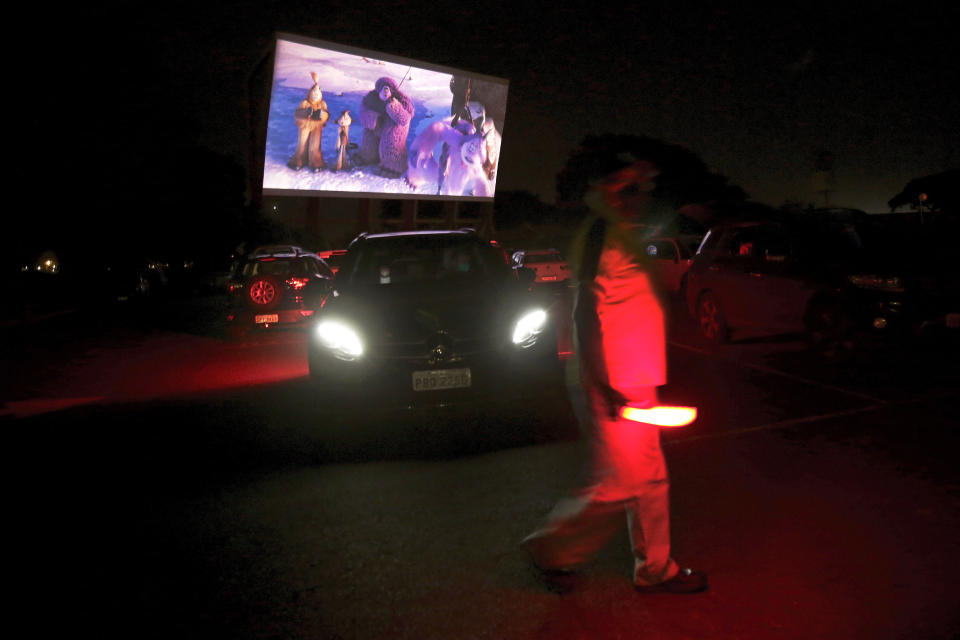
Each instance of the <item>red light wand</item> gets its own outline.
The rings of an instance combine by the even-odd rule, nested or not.
[[[697,409],[693,407],[671,406],[656,406],[648,408],[640,408],[625,406],[620,409],[619,414],[621,418],[635,422],[662,427],[682,427],[691,423],[697,418]]]

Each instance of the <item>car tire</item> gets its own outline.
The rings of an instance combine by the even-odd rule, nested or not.
[[[255,278],[248,284],[244,291],[246,303],[252,308],[259,311],[268,311],[278,306],[283,294],[283,290],[280,281],[276,277],[268,275],[263,275]]]
[[[723,309],[716,295],[709,291],[701,294],[698,299],[696,307],[696,319],[701,335],[711,342],[720,344],[727,341],[729,337],[729,329]]]
[[[804,323],[806,330],[806,340],[809,348],[827,355],[841,357],[851,353],[854,348],[854,343],[851,329],[852,325],[848,315],[836,300],[819,299],[811,302],[804,316]]]

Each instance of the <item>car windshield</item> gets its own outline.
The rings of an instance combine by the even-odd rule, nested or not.
[[[412,235],[369,239],[365,241],[351,267],[344,265],[349,271],[348,281],[351,285],[370,286],[385,286],[422,285],[430,283],[456,283],[484,281],[510,273],[501,252],[467,237],[452,235]]]

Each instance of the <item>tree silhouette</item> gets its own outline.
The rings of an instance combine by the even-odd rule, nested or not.
[[[951,169],[943,172],[911,180],[898,194],[887,202],[892,212],[902,206],[910,206],[914,209],[921,207],[921,194],[925,194],[926,198],[922,203],[923,208],[932,211],[941,211],[955,214],[960,213],[960,169]]]
[[[657,186],[653,194],[663,205],[674,210],[689,204],[711,205],[719,209],[746,201],[746,194],[740,187],[730,184],[727,177],[709,171],[704,162],[691,150],[650,137],[619,134],[588,135],[572,154],[557,177],[557,203],[563,209],[581,209],[583,197],[592,181],[625,165],[628,157],[648,159],[658,166],[661,172],[656,181]]]
[[[497,229],[502,229],[524,224],[537,224],[553,222],[555,218],[555,208],[539,199],[538,195],[522,190],[515,191],[498,191],[494,203],[494,222]]]

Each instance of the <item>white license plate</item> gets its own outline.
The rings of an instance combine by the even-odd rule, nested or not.
[[[950,313],[946,315],[946,326],[949,328],[960,328],[960,313]]]
[[[255,315],[255,324],[262,324],[279,323],[279,314],[264,314],[262,315]]]
[[[413,391],[424,391],[471,387],[471,372],[469,368],[461,369],[432,370],[428,371],[414,371],[412,375]]]

